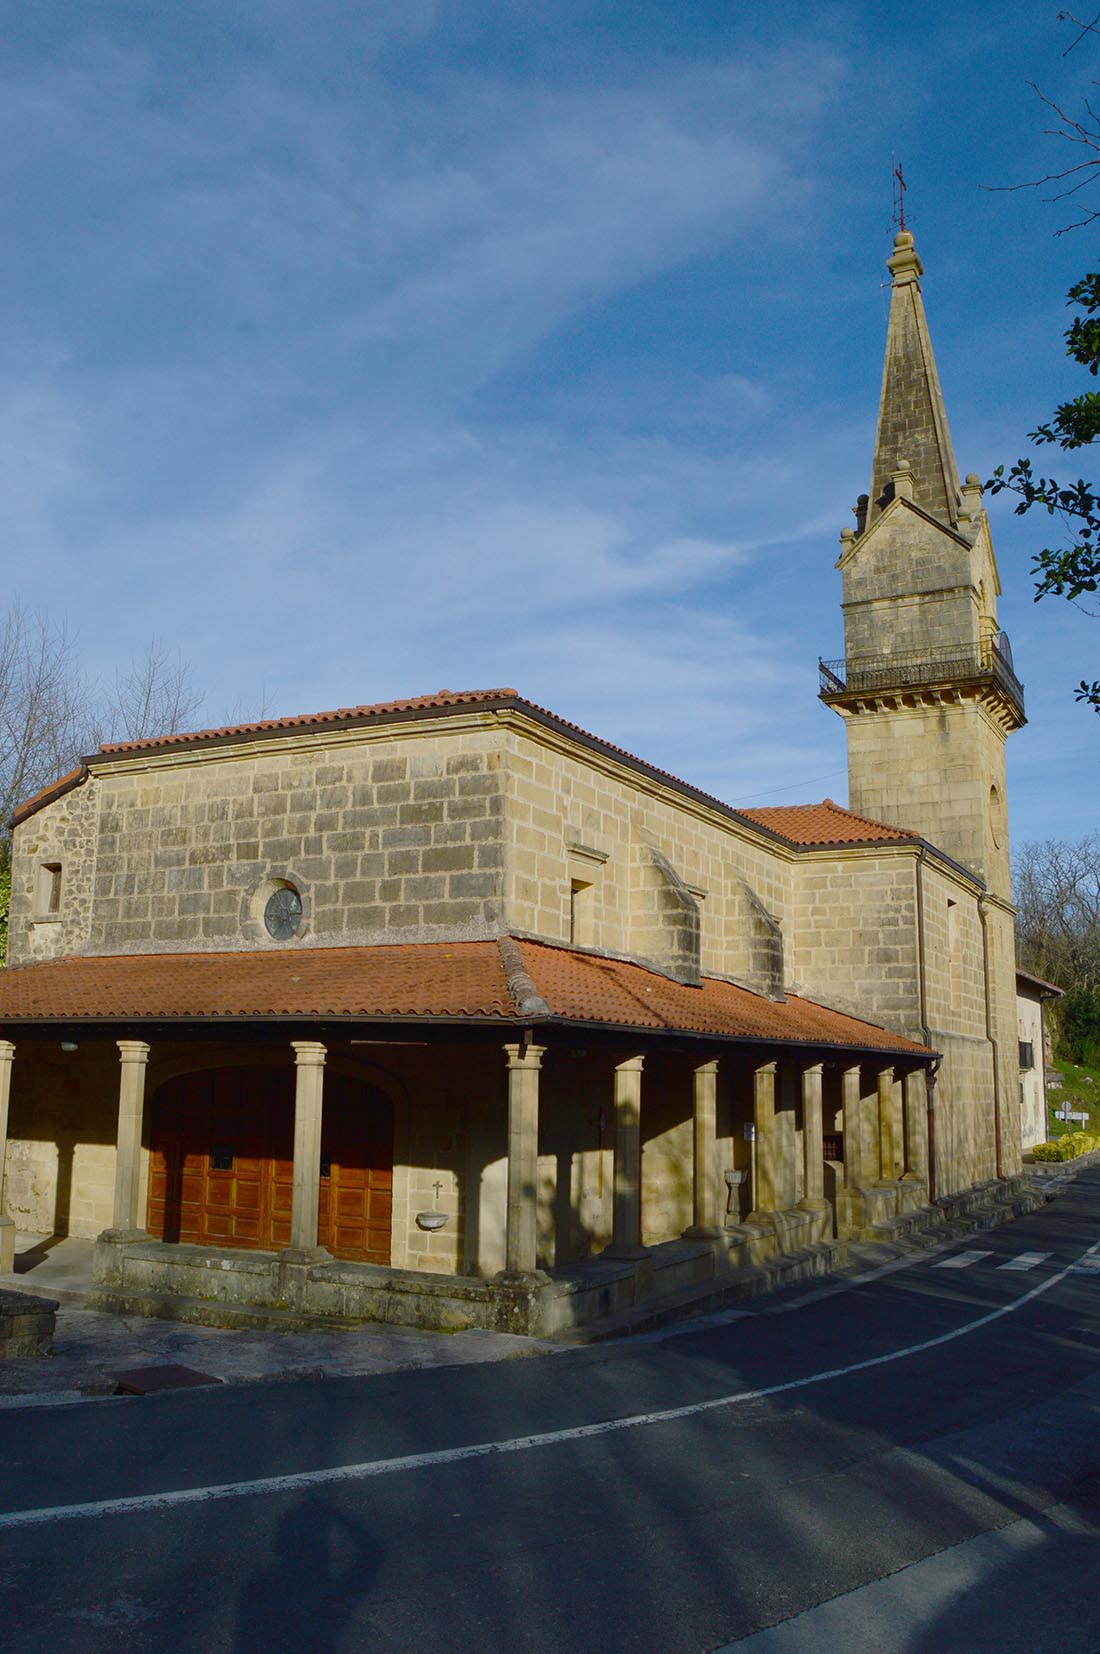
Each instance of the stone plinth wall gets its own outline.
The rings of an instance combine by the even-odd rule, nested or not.
[[[0,1288],[0,1361],[50,1354],[57,1313],[58,1301]]]

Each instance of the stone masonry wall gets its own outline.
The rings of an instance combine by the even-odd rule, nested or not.
[[[645,934],[647,921],[658,922],[657,905],[642,915],[638,904],[654,895],[636,876],[637,868],[657,848],[692,895],[699,910],[700,958],[702,973],[724,975],[762,990],[759,941],[745,901],[744,882],[788,933],[790,928],[793,854],[750,835],[703,805],[679,798],[608,760],[572,754],[513,730],[506,748],[508,791],[505,848],[505,906],[509,924],[517,930],[564,942],[569,939],[570,869],[575,846],[596,854],[586,862],[593,884],[592,945],[607,952],[630,954],[633,937]]]
[[[98,795],[95,785],[87,781],[29,819],[13,835],[12,880],[8,959],[12,964],[84,951],[92,923],[98,824]],[[58,864],[62,868],[60,911],[54,916],[42,911],[43,868]]]
[[[844,563],[845,646],[848,659],[976,643],[980,632],[971,551],[952,534],[935,528],[902,503],[881,523],[856,542]]]
[[[1007,832],[1000,832],[1001,845],[993,843],[990,786],[997,785],[1002,801],[1005,795],[1004,736],[977,702],[962,705],[865,713],[847,719],[851,808],[863,814],[912,829],[985,879],[991,889],[1009,894]]]
[[[787,977],[808,997],[920,1038],[914,849],[899,847],[897,851],[864,852],[822,851],[802,857],[796,870],[792,961]]]
[[[491,730],[452,730],[445,741],[424,732],[350,733],[328,739],[312,736],[260,743],[243,752],[162,755],[103,766],[79,791],[40,812],[15,833],[20,906],[13,918],[13,960],[75,952],[105,953],[275,946],[262,926],[263,905],[277,880],[291,881],[302,895],[305,917],[293,946],[494,934],[501,914],[503,777]],[[54,845],[64,865],[63,922],[26,926],[34,867]]]

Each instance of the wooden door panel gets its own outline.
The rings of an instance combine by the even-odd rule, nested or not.
[[[152,1098],[148,1225],[150,1232],[167,1240],[277,1250],[290,1245],[293,1179],[293,1121],[294,1069],[288,1064],[198,1071],[165,1083]],[[392,1208],[393,1106],[383,1092],[357,1079],[331,1072],[325,1076],[322,1150],[330,1175],[320,1178],[318,1239],[339,1257],[389,1263]]]

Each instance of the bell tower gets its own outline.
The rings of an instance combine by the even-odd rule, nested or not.
[[[858,813],[915,831],[978,875],[990,895],[1008,905],[1011,891],[1005,784],[1005,741],[1025,721],[1023,693],[995,613],[1000,586],[979,479],[972,473],[960,484],[921,295],[922,266],[910,231],[897,233],[891,259],[892,293],[870,494],[856,505],[856,526],[841,532],[845,658],[821,663],[821,698],[845,719],[847,735],[850,808]]]

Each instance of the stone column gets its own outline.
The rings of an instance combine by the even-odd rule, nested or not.
[[[15,1222],[7,1213],[5,1199],[5,1169],[11,1075],[15,1049],[14,1043],[0,1039],[0,1273],[11,1273],[14,1268],[15,1246]]]
[[[861,1069],[857,1063],[842,1070],[842,1098],[844,1142],[845,1184],[850,1188],[865,1187],[877,1172],[878,1167],[871,1168],[863,1117],[864,1113],[861,1091]]]
[[[533,1275],[537,1267],[537,1200],[539,1073],[546,1047],[514,1043],[504,1045],[508,1068],[508,1139],[505,1273]]]
[[[775,1105],[777,1062],[771,1061],[757,1066],[754,1071],[754,1184],[749,1222],[772,1221],[777,1201]]]
[[[614,1082],[614,1106],[615,1128],[613,1181],[613,1228],[611,1245],[605,1249],[605,1255],[627,1259],[648,1256],[648,1249],[641,1244],[641,1136],[640,1131],[642,1056],[636,1056],[616,1065]]]
[[[829,1208],[824,1195],[824,1166],[822,1109],[823,1063],[817,1063],[803,1068],[802,1081],[803,1145],[804,1157],[804,1196],[800,1203],[801,1209],[811,1212],[820,1212]]]
[[[296,1261],[306,1261],[331,1255],[318,1244],[319,1201],[324,1070],[326,1055],[326,1045],[313,1041],[292,1041],[296,1066],[291,1234],[290,1253]]]
[[[883,1183],[896,1182],[902,1170],[900,1163],[902,1147],[895,1106],[895,1079],[893,1066],[878,1070],[877,1079],[878,1143],[879,1147],[880,1178]]]
[[[117,1044],[120,1055],[120,1084],[112,1236],[117,1239],[138,1238],[146,1234],[138,1209],[140,1187],[141,1154],[146,1071],[150,1049],[149,1043],[138,1040],[118,1040]]]
[[[924,1069],[914,1069],[905,1075],[903,1084],[904,1098],[904,1121],[907,1169],[905,1179],[928,1185],[928,1131],[926,1074]]]
[[[720,1234],[717,1222],[715,1193],[717,1061],[709,1061],[696,1067],[694,1071],[693,1100],[693,1223],[685,1233],[690,1237],[707,1238]]]

